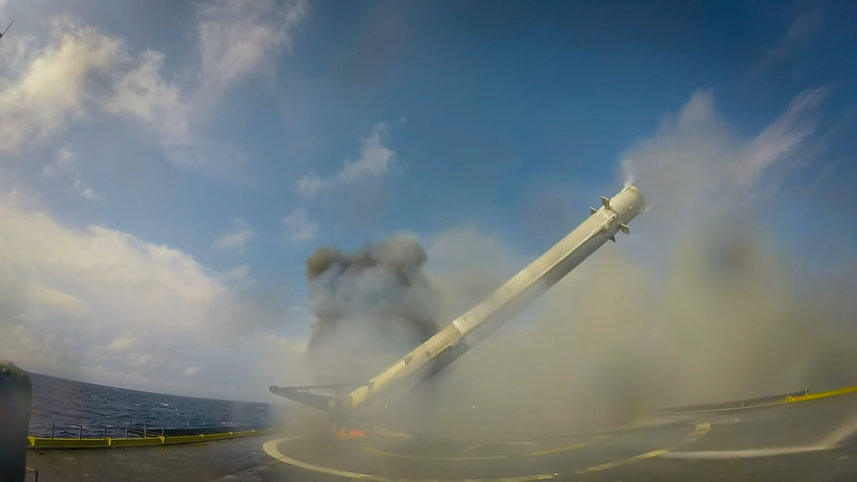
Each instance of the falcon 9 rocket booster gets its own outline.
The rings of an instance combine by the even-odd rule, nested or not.
[[[627,186],[610,199],[602,196],[600,209],[590,208],[590,216],[552,247],[476,305],[364,384],[351,384],[352,390],[335,398],[311,393],[312,387],[271,387],[271,391],[279,395],[316,406],[345,419],[357,409],[394,396],[420,383],[456,359],[560,280],[608,240],[614,240],[617,232],[629,233],[628,223],[642,211],[645,205],[644,199],[636,187]]]

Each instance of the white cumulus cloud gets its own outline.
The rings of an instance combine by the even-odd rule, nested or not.
[[[19,154],[28,149],[52,143],[74,123],[88,120],[99,114],[110,114],[140,125],[168,150],[182,148],[193,142],[190,126],[190,108],[179,86],[165,79],[162,73],[164,54],[151,50],[134,56],[121,38],[108,35],[96,28],[85,25],[73,17],[61,16],[51,20],[52,35],[42,44],[31,38],[15,40],[10,53],[5,54],[3,60],[6,67],[0,76],[0,154]],[[86,196],[92,195],[92,189],[80,184],[79,191]]]
[[[0,317],[0,353],[28,370],[132,388],[244,399],[266,397],[266,387],[274,382],[292,379],[300,373],[300,356],[296,350],[278,350],[299,344],[277,334],[254,328],[270,322],[271,312],[254,307],[241,295],[250,276],[246,266],[223,274],[208,269],[192,257],[174,248],[145,241],[126,232],[99,226],[77,229],[61,225],[48,214],[0,202]],[[222,366],[222,347],[227,343],[241,353],[253,353],[220,370],[205,370],[208,365]],[[191,384],[175,367],[199,366]]]
[[[277,55],[290,49],[293,30],[300,24],[309,9],[305,0],[285,4],[277,1],[217,0],[196,5],[200,68],[198,75],[178,74],[171,77],[164,72],[165,54],[151,49],[133,53],[121,37],[109,35],[70,16],[50,17],[51,35],[47,38],[23,36],[2,40],[0,79],[0,155],[19,155],[28,149],[50,145],[73,125],[108,115],[128,121],[163,149],[169,159],[180,166],[200,168],[233,164],[241,155],[236,149],[206,135],[206,126],[212,110],[229,90],[277,61]],[[94,195],[92,189],[81,185],[79,191],[86,196]]]
[[[37,55],[29,62],[19,59],[13,59],[12,64],[20,67],[21,71],[5,70],[0,76],[5,77],[0,90],[0,138],[4,139],[0,145],[0,154],[17,152],[27,147],[44,143],[66,129],[69,123],[85,114],[87,106],[87,89],[93,76],[106,73],[115,63],[120,56],[123,46],[120,40],[107,36],[92,28],[84,26],[66,16],[52,20],[52,35],[50,43],[38,51]],[[29,56],[24,47],[19,52],[21,56]]]

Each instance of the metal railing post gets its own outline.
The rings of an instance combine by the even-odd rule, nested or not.
[[[55,431],[55,425],[56,424],[52,423],[51,430],[51,439],[54,439]]]
[[[78,440],[80,440],[82,439],[82,435],[83,425],[81,424],[79,424],[79,433]]]
[[[143,438],[146,438],[147,436],[147,424],[144,422]]]

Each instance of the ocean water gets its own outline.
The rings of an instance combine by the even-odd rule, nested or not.
[[[53,424],[55,437],[78,437],[81,424],[83,437],[100,437],[106,435],[110,437],[124,437],[127,428],[142,430],[144,423],[148,431],[160,436],[162,427],[167,433],[182,429],[198,428],[207,431],[222,431],[272,427],[282,418],[282,405],[275,404],[240,402],[187,397],[154,393],[97,385],[36,374],[30,374],[33,388],[33,398],[29,434],[39,437],[50,437]]]

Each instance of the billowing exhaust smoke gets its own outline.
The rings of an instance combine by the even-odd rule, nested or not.
[[[305,261],[309,293],[309,306],[315,318],[307,351],[308,361],[317,376],[346,381],[363,381],[435,333],[436,329],[436,294],[428,277],[422,269],[426,260],[425,251],[414,238],[407,236],[395,236],[385,241],[368,245],[356,252],[348,254],[332,247],[320,247]]]

